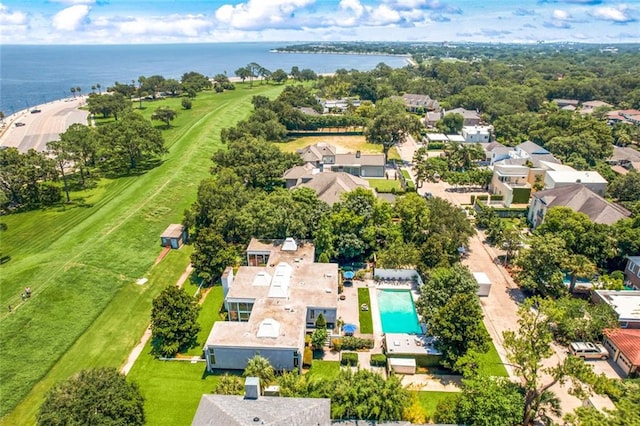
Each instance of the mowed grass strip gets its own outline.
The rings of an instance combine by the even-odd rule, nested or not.
[[[416,394],[419,402],[422,407],[425,411],[428,420],[434,421],[434,417],[436,413],[436,409],[439,402],[443,400],[451,397],[455,397],[456,392],[430,391],[418,391],[414,393]]]
[[[135,280],[149,273],[160,250],[159,235],[169,223],[180,223],[184,210],[195,200],[198,183],[209,173],[211,155],[220,146],[219,133],[221,128],[231,126],[250,114],[252,96],[259,94],[275,97],[283,87],[259,86],[247,91],[241,84],[238,90],[222,94],[206,93],[197,96],[192,111],[180,111],[178,117],[164,133],[170,151],[161,165],[140,176],[103,181],[97,188],[78,195],[85,196],[91,203],[7,216],[3,219],[10,229],[2,236],[2,251],[12,259],[1,267],[3,304],[18,298],[26,285],[31,287],[34,296],[9,314],[5,308],[0,317],[0,416],[5,416],[24,399],[11,415],[3,419],[3,424],[31,424],[44,393],[52,384],[83,368],[99,366],[120,366],[148,323],[151,300],[166,282],[150,280],[140,298],[128,299]],[[166,275],[173,285],[189,261],[187,256]],[[76,343],[86,337],[93,346],[77,347]],[[151,114],[156,105],[147,103],[143,114]],[[108,311],[111,317],[96,321],[101,314]],[[112,338],[121,335],[129,336],[123,339]]]
[[[207,393],[212,393],[217,385],[219,375],[212,375],[206,372],[206,362],[198,362],[193,364],[189,361],[160,361],[150,354],[151,348],[149,341],[135,364],[128,377],[132,381],[138,384],[145,401],[145,409],[148,425],[190,425],[194,416],[202,394]],[[219,314],[224,298],[222,287],[218,286],[211,288],[203,303],[199,316],[201,328],[198,338],[198,344],[194,352],[190,351],[189,354],[201,355],[203,346],[214,323],[222,319]]]
[[[363,334],[373,334],[373,326],[371,310],[370,294],[368,288],[358,288],[358,308],[359,314],[360,332]],[[363,304],[367,304],[368,310],[364,311],[361,308]]]

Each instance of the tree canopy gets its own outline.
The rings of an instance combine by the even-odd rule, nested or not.
[[[154,354],[159,356],[170,357],[175,355],[179,352],[189,349],[197,344],[197,336],[200,329],[198,318],[200,307],[195,299],[187,294],[182,288],[171,285],[166,288],[153,300],[151,316],[152,344]]]
[[[144,401],[136,384],[128,382],[125,376],[113,368],[99,368],[97,369],[83,370],[70,378],[53,386],[45,396],[45,400],[38,411],[37,421],[40,426],[69,425],[145,425]]]

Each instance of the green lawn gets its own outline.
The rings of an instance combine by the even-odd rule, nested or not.
[[[250,90],[240,84],[237,90],[221,94],[211,92],[199,94],[191,111],[180,110],[170,129],[162,131],[169,151],[161,165],[141,175],[101,181],[96,188],[72,194],[76,203],[45,210],[6,216],[2,219],[9,227],[2,237],[2,252],[12,259],[0,267],[2,282],[1,303],[16,307],[10,315],[5,308],[0,314],[0,405],[3,425],[32,423],[44,393],[54,383],[81,369],[99,366],[121,366],[148,323],[152,298],[165,286],[176,282],[188,263],[190,247],[171,253],[155,268],[154,261],[160,252],[159,235],[169,223],[180,223],[184,210],[195,200],[198,183],[209,173],[211,153],[220,146],[219,133],[221,128],[230,126],[250,113],[252,96],[258,94],[275,97],[283,88],[275,86],[257,86]],[[169,105],[179,110],[179,98],[145,104],[142,114],[149,116],[157,106]],[[32,289],[33,297],[20,306],[20,294],[27,285]],[[137,286],[134,280],[144,276],[150,279],[145,286]]]
[[[333,378],[339,374],[340,368],[340,361],[331,361],[313,360],[311,368],[309,370],[306,374],[313,378],[323,379],[325,380]]]
[[[375,188],[376,191],[382,193],[391,193],[393,188],[398,192],[402,191],[401,183],[397,180],[391,179],[381,179],[369,178],[366,179],[369,183],[371,187]]]
[[[490,348],[488,352],[481,354],[480,358],[481,362],[480,365],[479,374],[489,376],[494,376],[509,377],[506,369],[502,362],[492,341],[490,340],[489,344]]]
[[[433,416],[435,415],[436,411],[437,404],[442,400],[456,394],[452,392],[432,391],[419,391],[414,393],[416,393],[421,406],[422,406],[425,411],[427,418],[433,420]]]
[[[150,355],[151,347],[148,343],[129,374],[128,378],[138,384],[145,399],[145,410],[147,417],[147,423],[151,425],[190,425],[198,405],[201,395],[205,393],[212,393],[217,384],[217,375],[212,375],[206,372],[206,362],[200,362],[193,364],[187,361],[159,361]],[[212,288],[202,305],[199,317],[201,331],[198,336],[198,345],[186,354],[198,356],[202,354],[202,348],[214,323],[221,319],[219,314],[223,301],[223,291],[221,285]]]
[[[372,334],[373,332],[372,316],[371,311],[370,293],[368,288],[358,288],[358,300],[359,318],[360,332],[363,334]],[[363,304],[367,304],[370,310],[364,311],[359,307]]]

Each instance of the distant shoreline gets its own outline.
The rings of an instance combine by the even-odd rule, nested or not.
[[[338,55],[374,56],[402,57],[404,57],[409,64],[413,66],[417,65],[411,54],[397,54],[382,52],[363,52],[351,51],[339,52],[327,50],[309,51],[308,50],[294,51],[290,50],[278,49],[272,49],[268,51],[271,53],[286,54],[315,54]]]

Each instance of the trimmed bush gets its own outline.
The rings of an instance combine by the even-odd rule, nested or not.
[[[342,339],[338,338],[334,338],[332,341],[333,350],[337,352],[340,352],[342,349]]]
[[[444,148],[445,144],[444,142],[429,142],[428,145],[427,149],[430,150],[440,150]]]
[[[342,348],[346,350],[352,350],[369,349],[373,348],[374,344],[374,339],[366,339],[355,337],[349,336],[345,336],[342,340]]]
[[[370,364],[373,366],[385,366],[386,364],[386,356],[383,354],[372,354]]]
[[[341,363],[342,365],[353,366],[357,366],[358,364],[358,354],[354,352],[343,352],[341,358]]]
[[[306,367],[311,367],[313,360],[313,352],[311,348],[307,347],[305,347],[303,357],[303,366]]]

